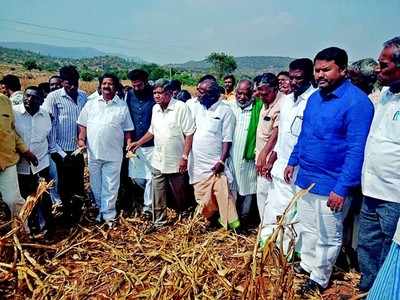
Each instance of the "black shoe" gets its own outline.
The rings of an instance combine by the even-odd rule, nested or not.
[[[300,291],[301,295],[313,295],[317,294],[322,291],[323,291],[323,287],[321,285],[314,281],[310,279],[308,279],[305,284],[301,287]]]
[[[301,266],[299,262],[298,262],[293,265],[293,269],[296,274],[298,274],[310,276],[310,273],[308,272],[302,267]]]

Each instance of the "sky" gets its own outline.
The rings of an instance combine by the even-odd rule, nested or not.
[[[0,41],[34,42],[60,46],[81,47],[92,47],[108,53],[114,53],[141,58],[147,61],[163,64],[170,63],[180,63],[190,60],[201,60],[212,52],[223,52],[236,56],[246,56],[265,55],[313,58],[318,51],[330,46],[337,46],[346,49],[351,60],[378,56],[383,42],[400,34],[399,26],[400,0],[279,0],[163,0],[117,0],[111,1],[95,0],[3,0],[0,12]]]

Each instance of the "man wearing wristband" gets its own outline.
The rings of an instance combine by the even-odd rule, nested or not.
[[[193,137],[192,153],[190,158],[189,171],[190,181],[194,188],[196,200],[200,205],[202,215],[211,221],[218,211],[220,224],[226,228],[229,227],[234,229],[238,227],[240,223],[237,215],[234,196],[231,192],[229,184],[233,182],[233,176],[229,169],[225,164],[228,157],[232,142],[235,123],[235,118],[228,104],[219,99],[220,91],[219,87],[216,81],[210,80],[205,80],[198,85],[198,102],[194,102],[189,105],[196,124],[196,131]]]
[[[154,149],[151,163],[152,167],[153,201],[153,222],[156,227],[164,225],[166,221],[167,195],[171,194],[174,208],[181,212],[187,207],[190,197],[187,170],[188,160],[188,156],[191,150],[193,135],[195,128],[192,116],[188,107],[185,103],[172,98],[172,86],[168,80],[161,79],[155,82],[153,91],[154,97],[156,103],[153,107],[151,124],[147,133],[138,141],[128,145],[127,150],[135,151],[147,142],[154,138]]]
[[[123,155],[124,138],[128,145],[131,141],[131,132],[134,128],[128,108],[126,103],[116,95],[117,89],[119,85],[119,81],[117,77],[111,74],[104,74],[100,80],[101,95],[94,98],[85,105],[80,114],[77,122],[79,125],[78,147],[83,148],[88,147],[88,162],[90,177],[90,184],[99,212],[97,221],[105,221],[109,227],[113,227],[116,216],[116,204],[120,180],[120,174]]]

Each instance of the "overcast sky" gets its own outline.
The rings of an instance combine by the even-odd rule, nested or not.
[[[111,1],[95,0],[8,0],[2,2],[0,13],[0,40],[34,42],[63,46],[79,46],[92,47],[107,52],[140,57],[146,60],[161,63],[175,63],[202,59],[213,51],[223,51],[236,56],[271,55],[298,57],[313,57],[322,47],[337,46],[345,48],[352,60],[367,57],[377,58],[383,41],[400,34],[399,26],[400,0],[289,0],[285,1],[271,0],[167,0],[117,0]],[[24,25],[13,21],[25,22],[40,26]],[[71,31],[67,32],[54,29],[54,27]]]

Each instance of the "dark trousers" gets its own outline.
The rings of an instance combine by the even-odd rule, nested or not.
[[[72,152],[67,152],[67,156],[63,159],[58,155],[53,159],[56,163],[58,179],[58,186],[61,200],[63,204],[63,213],[65,218],[73,222],[79,221],[82,207],[82,199],[78,200],[75,196],[84,196],[84,159],[82,154],[74,156],[71,155]]]
[[[360,289],[365,291],[371,288],[379,270],[383,263],[389,251],[396,228],[398,220],[400,216],[400,203],[390,202],[368,197],[364,197],[360,215],[360,219],[359,223],[360,227],[359,232],[358,257],[361,274]]]
[[[188,173],[182,174],[178,173],[166,174],[161,173],[159,170],[153,169],[152,173],[153,199],[153,221],[157,224],[161,224],[166,221],[166,208],[168,207],[173,208],[179,212],[182,212],[193,204],[194,204],[194,194],[193,189],[189,182]]]
[[[45,223],[44,229],[46,229],[50,231],[54,230],[54,225],[52,213],[52,202],[49,193],[44,193],[41,199],[34,208],[31,215],[28,220],[28,225],[32,231],[40,231],[39,216],[39,212],[41,213],[44,219]],[[21,196],[26,199],[30,195],[34,194],[36,192],[39,182],[40,178],[44,178],[48,183],[49,179],[49,168],[46,168],[36,174],[32,174],[28,175],[18,174],[18,179],[20,188]]]

